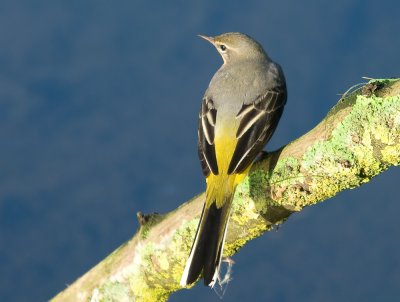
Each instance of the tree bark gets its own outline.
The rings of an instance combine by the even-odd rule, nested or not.
[[[248,176],[237,188],[223,256],[233,255],[248,241],[284,222],[292,213],[300,211],[305,207],[326,200],[343,190],[357,187],[389,168],[400,163],[400,78],[389,80],[372,80],[367,84],[343,96],[338,103],[316,127],[303,136],[274,152],[267,154],[262,154],[253,166]],[[179,281],[192,244],[204,199],[204,193],[181,205],[175,210],[164,215],[138,215],[141,226],[139,231],[128,241],[66,289],[54,297],[53,301],[166,301],[171,293],[181,289]]]

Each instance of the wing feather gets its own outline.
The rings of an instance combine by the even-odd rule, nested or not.
[[[218,174],[218,167],[216,157],[214,140],[215,136],[215,127],[217,111],[215,109],[213,101],[209,98],[205,97],[202,102],[199,116],[198,139],[198,153],[200,160],[203,172],[203,174],[207,177],[211,172],[216,175]]]
[[[228,174],[243,172],[251,163],[263,148],[266,143],[268,142],[276,128],[283,111],[287,96],[286,93],[286,89],[276,89],[267,91],[265,94],[261,95],[253,102],[248,104],[244,104],[237,114],[237,117],[240,121],[236,136],[238,141],[228,169]]]

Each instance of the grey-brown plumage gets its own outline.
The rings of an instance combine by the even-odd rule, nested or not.
[[[227,33],[214,37],[200,36],[214,45],[224,60],[223,64],[213,77],[203,99],[199,116],[198,141],[198,151],[203,173],[207,180],[206,200],[194,242],[181,281],[182,286],[193,283],[203,271],[204,284],[213,286],[216,280],[221,259],[231,205],[235,189],[247,174],[255,158],[262,150],[271,137],[276,128],[283,111],[287,96],[285,79],[281,67],[270,59],[260,44],[248,36],[240,33]]]

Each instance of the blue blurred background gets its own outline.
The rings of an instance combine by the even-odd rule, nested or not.
[[[288,81],[289,100],[277,131],[268,148],[273,150],[304,134],[319,122],[347,88],[362,81],[362,76],[381,78],[399,76],[400,64],[400,1],[374,1],[350,0],[326,1],[163,1],[49,1],[2,0],[0,7],[0,301],[45,301],[59,292],[132,236],[138,228],[135,212],[168,212],[205,188],[196,152],[197,118],[200,101],[211,77],[221,63],[219,56],[209,44],[196,37],[197,34],[214,35],[230,31],[245,32],[261,42],[271,57],[282,65]],[[361,188],[343,192],[331,200],[296,214],[276,232],[271,232],[251,242],[235,256],[234,276],[225,295],[224,301],[343,301],[392,301],[400,296],[400,227],[397,221],[400,205],[397,191],[400,178],[400,169],[392,168]],[[220,301],[214,292],[201,285],[172,295],[170,301]]]

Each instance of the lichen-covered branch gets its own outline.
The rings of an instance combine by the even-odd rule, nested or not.
[[[248,241],[283,222],[293,213],[305,207],[327,199],[345,189],[354,188],[366,182],[389,167],[400,164],[400,79],[373,81],[349,95],[343,97],[320,124],[303,136],[277,151],[261,157],[254,165],[249,175],[237,189],[224,252],[225,256],[232,255]],[[58,295],[51,301],[166,301],[171,293],[180,289],[179,280],[194,237],[204,197],[202,193],[166,215],[138,216],[141,223],[140,231],[129,241],[123,245],[95,267]]]

